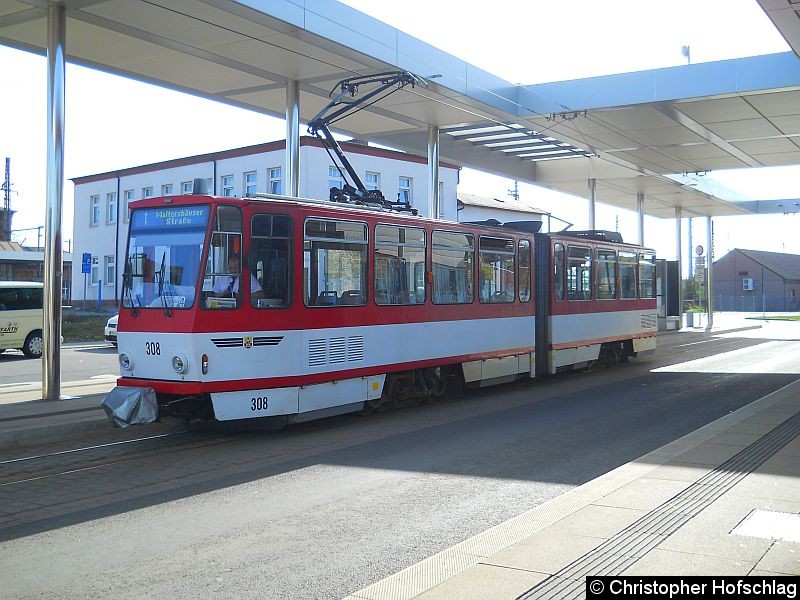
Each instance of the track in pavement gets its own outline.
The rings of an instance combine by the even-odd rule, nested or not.
[[[392,573],[654,449],[797,378],[796,374],[766,374],[754,377],[743,374],[650,373],[651,369],[750,346],[756,355],[763,340],[717,339],[686,347],[704,336],[667,336],[655,359],[535,382],[477,391],[461,399],[363,418],[339,417],[277,432],[231,434],[215,444],[172,449],[165,445],[125,456],[123,463],[14,486],[16,493],[0,496],[7,515],[0,523],[0,564],[27,573],[38,560],[55,563],[55,582],[63,597],[109,594],[127,596],[146,590],[151,596],[190,597],[215,592],[244,598],[268,590],[272,596],[339,597]],[[127,576],[105,584],[92,574],[122,569]],[[63,557],[83,552],[87,559],[67,572]],[[16,591],[35,595],[37,585]],[[214,522],[224,512],[224,524]]]

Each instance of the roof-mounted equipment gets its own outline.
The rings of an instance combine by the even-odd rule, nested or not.
[[[388,201],[380,190],[368,190],[345,155],[342,149],[329,130],[329,126],[343,118],[375,103],[410,84],[413,88],[418,83],[422,82],[417,76],[405,71],[391,71],[368,76],[359,76],[342,80],[331,91],[329,96],[333,96],[338,87],[339,93],[309,122],[308,132],[320,139],[334,164],[345,182],[342,189],[334,187],[330,191],[330,200],[332,201],[374,206],[387,209],[409,212],[416,215],[417,211],[406,203]],[[356,97],[360,86],[373,85],[378,86],[360,97]]]
[[[559,232],[559,235],[580,238],[612,242],[623,243],[623,239],[620,233],[615,231],[599,230],[586,230],[584,231],[565,231]]]

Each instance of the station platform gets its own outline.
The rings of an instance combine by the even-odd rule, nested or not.
[[[799,380],[660,448],[495,527],[348,596],[348,600],[424,598],[586,598],[586,577],[616,575],[655,576],[678,575],[758,576],[800,575],[800,408],[800,384]],[[28,445],[72,443],[90,432],[108,442],[170,431],[185,427],[177,422],[146,425],[121,430],[112,428],[99,404],[114,382],[110,379],[74,387],[64,384],[61,391],[72,396],[56,402],[41,401],[41,389],[6,386],[0,400],[0,455],[20,456]],[[762,326],[739,315],[724,314],[716,317],[711,333],[739,331]]]
[[[712,423],[512,519],[348,596],[346,600],[412,599],[437,600],[471,598],[506,600],[520,598],[531,599],[586,598],[587,578],[599,576],[800,576],[800,419],[800,380],[795,382]]]

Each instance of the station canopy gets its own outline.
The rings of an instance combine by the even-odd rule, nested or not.
[[[510,83],[377,20],[332,0],[301,4],[286,0],[66,0],[66,52],[71,62],[283,118],[285,114],[287,80],[297,80],[300,92],[300,120],[309,121],[328,101],[331,90],[344,78],[398,69],[414,73],[427,83],[395,94],[337,123],[338,132],[425,156],[430,125],[440,128],[440,159],[586,198],[589,179],[595,179],[597,202],[635,210],[637,193],[645,194],[645,215],[674,218],[677,206],[690,217],[747,214],[746,208],[672,180],[669,175],[735,168],[800,164],[800,60],[795,52],[522,87]],[[0,43],[42,54],[47,47],[47,0],[0,0]],[[762,0],[762,7],[780,0]]]

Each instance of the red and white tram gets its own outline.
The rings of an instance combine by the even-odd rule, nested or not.
[[[118,338],[121,378],[103,404],[117,425],[146,421],[168,414],[221,421],[271,417],[286,423],[375,408],[382,403],[440,396],[450,387],[482,386],[545,375],[606,359],[623,360],[656,347],[655,257],[653,251],[616,240],[601,232],[545,234],[526,231],[524,224],[480,225],[431,220],[407,214],[331,202],[280,197],[240,198],[188,195],[141,200],[132,204]]]

